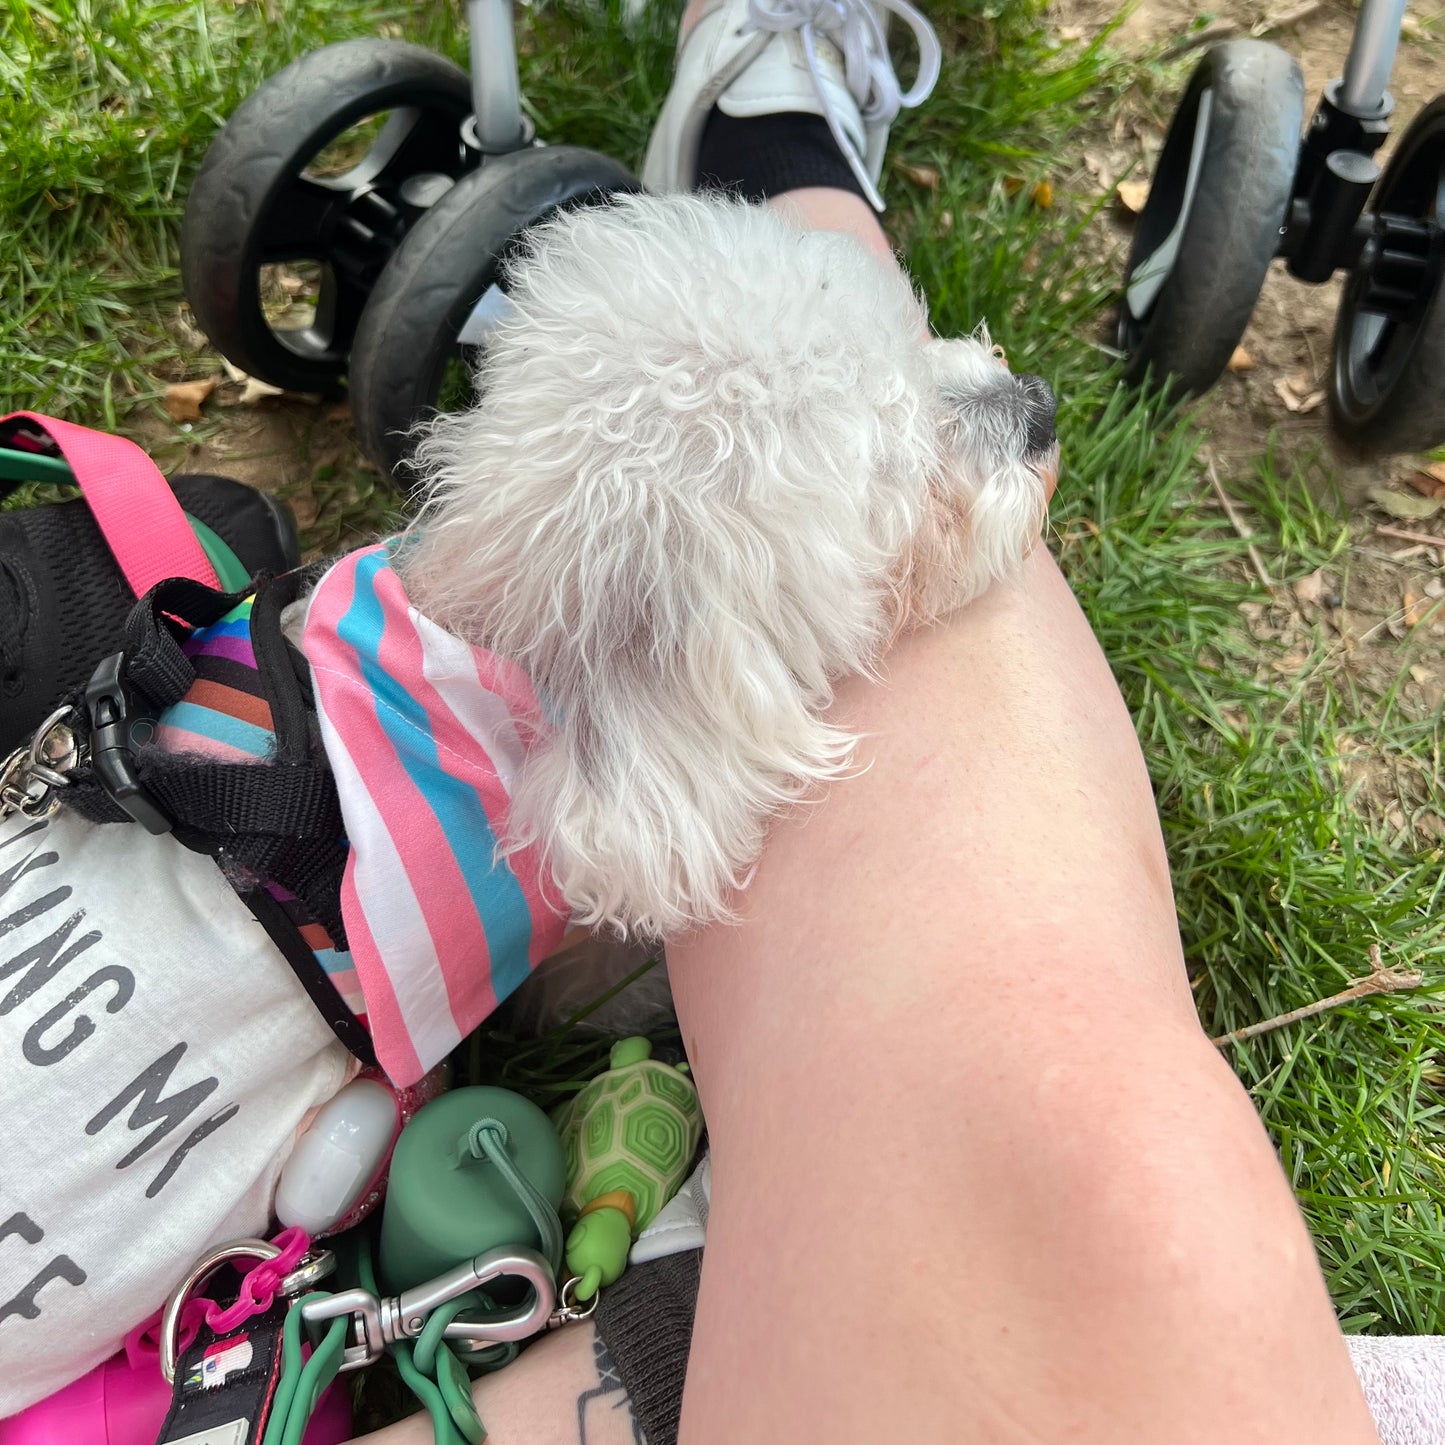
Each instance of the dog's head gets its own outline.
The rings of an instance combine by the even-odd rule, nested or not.
[[[1050,443],[1047,387],[1010,376],[982,339],[928,343],[926,310],[903,278],[844,235],[796,230],[769,209],[698,197],[629,197],[554,219],[535,230],[507,282],[513,311],[495,332],[479,375],[480,400],[469,413],[437,419],[416,453],[431,490],[416,537],[400,562],[414,603],[443,625],[520,663],[551,702],[557,729],[531,756],[513,801],[511,843],[540,842],[562,892],[581,919],[662,934],[727,912],[727,894],[756,859],[769,814],[848,766],[852,739],[823,720],[836,678],[871,669],[905,619],[942,615],[1015,566],[1036,534],[1045,496],[1039,468]]]
[[[930,472],[928,506],[901,565],[899,630],[910,623],[931,621],[966,603],[990,584],[1011,575],[1039,532],[1059,465],[1059,449],[1054,430],[1056,397],[1041,376],[1012,373],[982,327],[970,339],[933,339],[926,347],[937,449]]]

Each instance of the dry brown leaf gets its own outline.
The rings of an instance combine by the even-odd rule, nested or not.
[[[1309,655],[1301,651],[1294,651],[1272,661],[1271,665],[1274,671],[1283,675],[1292,676],[1297,675],[1305,667],[1309,660]]]
[[[1370,487],[1367,492],[1369,499],[1390,515],[1402,520],[1418,521],[1434,516],[1445,503],[1445,497],[1426,497],[1384,486]]]
[[[1423,620],[1431,606],[1431,600],[1407,586],[1404,590],[1402,599],[1404,619],[1407,626],[1413,629]]]
[[[177,423],[198,421],[202,418],[201,405],[214,391],[218,383],[218,378],[211,377],[188,382],[172,383],[166,387],[163,404],[169,416]]]
[[[1411,473],[1405,479],[1412,488],[1427,498],[1436,498],[1445,497],[1445,477],[1435,477],[1429,469]]]
[[[1145,181],[1121,181],[1116,187],[1116,193],[1123,207],[1129,212],[1136,215],[1142,211],[1149,192],[1149,183]]]
[[[1286,406],[1292,412],[1298,412],[1302,401],[1300,394],[1296,392],[1289,379],[1283,378],[1277,378],[1273,383],[1273,388]]]
[[[1416,664],[1409,667],[1409,674],[1415,682],[1423,686],[1433,680],[1434,674],[1426,667]]]
[[[1305,605],[1319,605],[1328,592],[1327,582],[1323,568],[1315,571],[1295,581],[1291,586],[1296,600]]]
[[[1034,185],[1032,195],[1033,203],[1041,209],[1048,209],[1052,206],[1054,196],[1052,183],[1047,180],[1041,180]]]
[[[1442,483],[1445,483],[1445,461],[1436,461],[1423,468],[1425,474]]]
[[[238,400],[239,405],[253,405],[266,398],[283,394],[283,388],[277,387],[248,375]]]
[[[1060,39],[1067,41],[1078,41],[1083,39],[1085,34],[1084,27],[1077,25],[1061,26],[1058,32]]]
[[[933,191],[939,190],[941,182],[941,176],[937,167],[929,164],[913,164],[905,162],[896,162],[896,168],[903,177],[912,183]]]
[[[1290,412],[1298,414],[1307,414],[1322,405],[1327,397],[1324,390],[1312,387],[1312,381],[1306,372],[1291,378],[1278,378],[1272,386]]]
[[[1227,368],[1230,372],[1245,372],[1253,369],[1255,365],[1254,359],[1242,344],[1235,348],[1228,361]]]

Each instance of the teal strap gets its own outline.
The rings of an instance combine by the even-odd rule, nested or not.
[[[0,496],[9,488],[3,484],[44,483],[75,486],[76,480],[73,472],[65,459],[0,446]]]
[[[484,1373],[497,1370],[512,1362],[520,1351],[520,1345],[514,1342],[500,1342],[475,1351],[461,1350],[456,1341],[445,1341],[445,1327],[462,1314],[485,1314],[495,1312],[499,1306],[481,1291],[474,1291],[444,1304],[433,1311],[415,1342],[413,1360],[419,1370],[429,1375],[437,1375],[436,1361],[438,1348],[444,1343],[455,1356]]]
[[[523,1203],[538,1231],[541,1252],[548,1262],[555,1278],[560,1279],[564,1252],[564,1235],[557,1211],[516,1166],[508,1153],[508,1134],[505,1126],[500,1120],[485,1118],[474,1123],[467,1137],[467,1146],[474,1158],[491,1162]]]
[[[303,1361],[301,1333],[302,1325],[302,1305],[309,1299],[325,1299],[327,1295],[315,1294],[295,1303],[288,1311],[283,1329],[282,1350],[282,1367],[262,1445],[299,1445],[311,1416],[322,1393],[338,1374],[345,1347],[348,1322],[346,1316],[333,1320],[308,1360]]]
[[[435,1445],[480,1445],[486,1438],[486,1432],[472,1402],[466,1375],[445,1345],[438,1346],[437,1361],[450,1361],[446,1376],[447,1384],[445,1388],[419,1370],[414,1363],[412,1345],[398,1341],[391,1348],[402,1380],[425,1406],[432,1419]]]
[[[447,1323],[469,1304],[474,1306],[479,1296],[469,1295],[440,1307],[433,1313],[422,1333],[427,1342],[429,1373],[423,1373],[414,1362],[414,1344],[400,1340],[390,1347],[400,1376],[431,1415],[435,1445],[481,1445],[487,1435],[471,1398],[469,1378],[441,1337]],[[378,1293],[375,1271],[368,1243],[363,1238],[357,1260],[358,1283],[372,1294]],[[273,1445],[268,1439],[262,1445]]]

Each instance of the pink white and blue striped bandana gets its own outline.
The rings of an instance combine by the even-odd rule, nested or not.
[[[416,1081],[480,1023],[560,943],[568,922],[532,848],[498,859],[497,841],[506,831],[511,790],[543,714],[534,688],[518,666],[449,634],[411,606],[390,561],[395,541],[355,551],[331,568],[311,595],[301,646],[311,666],[322,738],[335,777],[350,850],[340,897],[348,940],[379,1062],[401,1088]]]

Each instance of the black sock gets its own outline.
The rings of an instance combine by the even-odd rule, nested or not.
[[[839,148],[824,116],[789,112],[737,119],[714,108],[706,119],[699,149],[697,172],[699,188],[729,191],[752,203],[804,187],[827,187],[843,190],[867,199],[854,172]]]
[[[702,1250],[697,1248],[629,1267],[616,1282],[601,1292],[596,1312],[597,1333],[610,1354],[632,1407],[633,1415],[649,1445],[677,1445],[682,1393],[699,1285]]]

